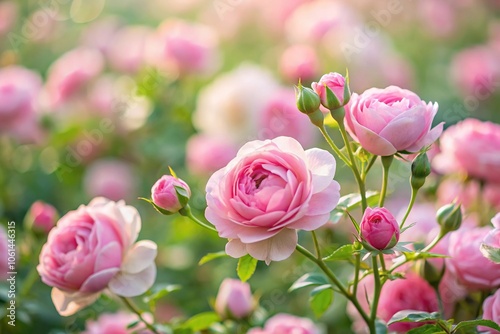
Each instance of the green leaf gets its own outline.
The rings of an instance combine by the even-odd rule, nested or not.
[[[135,321],[127,325],[127,329],[130,329],[137,326],[140,322],[140,320],[136,320],[138,321]]]
[[[477,319],[479,320],[462,321],[455,326],[454,325],[452,333],[456,333],[459,330],[470,327],[483,326],[487,327],[500,331],[500,326],[496,323],[494,321],[482,319]]]
[[[219,251],[221,252],[209,253],[207,254],[201,258],[198,264],[198,265],[202,265],[216,259],[227,256],[228,255],[224,252],[226,251]]]
[[[483,255],[490,260],[495,263],[500,264],[500,248],[495,247],[482,243],[480,247],[480,249]]]
[[[185,207],[189,200],[189,194],[186,189],[180,186],[174,186],[178,200],[182,207]]]
[[[331,304],[333,300],[333,290],[330,288],[326,288],[317,290],[315,289],[311,292],[310,305],[312,310],[316,317],[318,318],[328,309]]]
[[[357,252],[352,244],[347,244],[349,245],[344,245],[333,251],[333,253],[322,259],[325,261],[347,260],[351,259],[353,255]]]
[[[398,312],[392,316],[388,323],[390,325],[399,322],[417,322],[435,321],[441,318],[439,312],[435,312],[431,313],[419,311],[411,310],[404,310]]]
[[[175,213],[173,212],[171,212],[162,208],[158,206],[151,200],[146,198],[140,197],[138,198],[142,200],[143,200],[149,203],[160,213],[164,215],[171,215]]]
[[[180,285],[169,285],[161,284],[163,285],[158,285],[152,288],[152,294],[144,297],[143,300],[146,303],[154,303],[158,300],[162,298],[170,293],[181,289]]]
[[[258,261],[249,255],[247,254],[239,259],[237,267],[237,274],[241,281],[245,282],[249,279],[251,278],[255,271],[257,264]]]
[[[322,275],[318,273],[307,273],[294,282],[288,291],[290,292],[299,289],[310,286],[317,286],[324,285],[328,284],[328,280]]]
[[[429,325],[424,325],[420,327],[415,328],[409,331],[407,334],[430,334],[445,333],[438,325],[432,324],[427,324]]]
[[[214,312],[205,312],[196,315],[192,317],[185,322],[183,327],[187,327],[193,330],[194,331],[198,331],[206,329],[211,325],[216,322],[220,321],[220,319],[218,315]]]
[[[388,333],[388,329],[386,323],[383,321],[379,319],[378,318],[375,322],[375,333],[378,334],[386,334]]]

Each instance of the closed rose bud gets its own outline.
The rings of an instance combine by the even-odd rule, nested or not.
[[[321,103],[324,107],[330,110],[334,110],[339,108],[343,106],[348,103],[350,97],[349,90],[345,88],[346,80],[341,74],[332,72],[322,76],[319,82],[312,83],[312,88],[318,95],[320,97]]]
[[[309,115],[315,112],[319,109],[320,103],[320,98],[311,88],[303,87],[300,83],[297,87],[296,94],[296,101],[297,107],[301,112]]]
[[[45,203],[41,201],[35,201],[29,210],[25,220],[25,223],[28,229],[31,229],[35,232],[47,234],[55,225],[58,219],[58,214],[56,210],[52,205]]]
[[[399,226],[393,215],[386,208],[367,208],[363,216],[360,227],[362,240],[367,243],[372,247],[379,250],[389,249],[395,246],[399,240],[400,232]]]
[[[191,191],[188,185],[182,180],[170,175],[164,175],[152,186],[151,194],[153,203],[160,208],[169,212],[170,213],[175,213],[185,207],[191,195]]]
[[[461,206],[456,204],[447,204],[439,209],[437,212],[437,220],[441,228],[441,233],[445,233],[453,231],[458,230],[461,225],[462,217]]]
[[[430,175],[431,171],[431,166],[428,158],[426,153],[419,153],[413,161],[411,167],[411,176],[410,181],[412,188],[417,189],[421,188],[425,182],[426,177]]]
[[[249,316],[253,311],[255,307],[255,302],[253,298],[249,284],[235,279],[230,279],[228,278],[223,281],[220,287],[215,303],[215,311],[223,318],[233,318],[240,319]]]

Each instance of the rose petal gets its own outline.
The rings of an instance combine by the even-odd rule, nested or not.
[[[84,282],[79,290],[80,292],[89,293],[93,293],[104,290],[108,284],[113,277],[119,272],[119,268],[110,268],[93,274]]]
[[[234,258],[239,258],[249,253],[246,250],[246,244],[242,243],[239,239],[232,239],[226,244],[225,249],[226,253],[230,256]]]
[[[125,257],[121,267],[122,271],[133,274],[143,271],[145,269],[153,263],[157,255],[157,244],[149,240],[141,240],[135,244],[128,252]]]
[[[154,284],[156,276],[156,267],[154,263],[153,263],[141,272],[135,273],[120,272],[110,281],[109,286],[110,290],[117,295],[127,297],[131,297],[140,295],[146,292]]]
[[[420,137],[425,127],[426,119],[426,108],[422,105],[406,111],[392,120],[379,134],[382,137],[388,141],[399,151],[407,149],[411,145]]]
[[[329,185],[335,174],[336,168],[336,161],[332,154],[326,151],[321,149],[314,148],[306,151],[306,163],[308,168],[312,174],[312,185],[313,189],[312,193],[314,194],[322,191]]]
[[[100,293],[86,294],[78,293],[69,293],[59,289],[53,288],[51,293],[51,297],[54,305],[58,313],[62,316],[70,316],[74,314],[85,307],[93,303],[99,297]]]
[[[322,192],[314,194],[310,199],[308,208],[307,215],[311,216],[324,214],[329,213],[336,207],[340,198],[340,184],[335,181],[331,181],[327,186]]]
[[[430,131],[421,139],[406,149],[407,151],[412,152],[416,152],[423,148],[424,147],[428,146],[435,142],[441,135],[443,131],[444,122],[442,122],[437,125]]]
[[[308,215],[304,216],[291,224],[287,226],[287,228],[300,230],[311,231],[316,229],[322,226],[327,223],[330,217],[330,212],[325,214],[310,216]]]
[[[247,244],[246,248],[249,254],[256,259],[265,261],[267,265],[272,261],[280,261],[289,257],[295,249],[298,239],[297,232],[294,230],[285,228],[273,237],[259,242]]]
[[[387,156],[395,154],[397,150],[390,142],[383,138],[367,128],[361,125],[354,119],[352,119],[355,133],[362,147],[371,153],[377,155],[383,156]]]

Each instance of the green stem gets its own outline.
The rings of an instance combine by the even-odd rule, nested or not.
[[[27,295],[31,289],[31,288],[37,281],[39,277],[38,272],[36,268],[36,266],[33,266],[28,273],[26,277],[23,281],[23,285],[21,289],[20,288],[19,298],[21,299]]]
[[[403,228],[407,218],[408,218],[409,214],[411,211],[415,202],[418,189],[412,187],[411,198],[406,212],[402,221],[400,225],[400,229],[402,229]]]
[[[353,291],[352,295],[355,297],[357,297],[357,291],[359,280],[359,275],[361,259],[361,256],[358,252],[355,256],[355,274],[353,284]]]
[[[189,218],[196,223],[201,226],[212,231],[217,233],[218,232],[214,227],[207,224],[201,221],[201,220],[194,216],[188,204],[187,206],[180,210],[179,212],[180,214]]]
[[[363,214],[367,207],[366,193],[365,186],[364,182],[359,173],[358,167],[357,167],[356,163],[345,127],[344,122],[338,122],[339,128],[347,150],[348,154],[350,158],[351,162],[350,166],[352,170],[359,187],[361,197],[362,205]]]
[[[344,286],[330,269],[325,264],[322,259],[317,258],[310,252],[301,245],[297,244],[296,250],[302,254],[317,265],[327,276],[333,284],[337,286],[340,291],[355,307],[368,326],[370,327],[370,332],[375,334],[374,328],[374,324],[371,323],[370,319],[357,300],[355,296],[351,295]]]
[[[377,155],[373,155],[368,164],[365,170],[362,175],[362,179],[364,182],[369,171],[375,162],[378,156]]]
[[[378,304],[381,292],[381,286],[382,288],[379,272],[377,257],[377,255],[373,255],[375,256],[372,256],[372,264],[374,276],[374,293],[373,302],[371,306],[371,312],[370,316],[371,322],[375,323]]]
[[[318,240],[315,231],[311,231],[313,239],[314,245],[316,252],[318,260],[322,259],[321,253]]]
[[[136,314],[141,322],[149,329],[154,333],[156,334],[160,334],[156,329],[153,324],[152,324],[145,320],[143,316],[142,317],[143,311],[137,308],[129,298],[120,296],[121,299],[124,303],[132,312]]]
[[[383,166],[383,177],[382,184],[379,201],[379,207],[383,207],[385,200],[387,190],[389,174],[389,170],[391,165],[394,158],[392,155],[390,156],[382,156],[381,158]]]
[[[323,127],[319,127],[320,131],[325,139],[329,145],[333,150],[345,164],[351,168],[351,164],[348,159],[340,150],[333,141],[326,129],[325,126],[321,126]]]

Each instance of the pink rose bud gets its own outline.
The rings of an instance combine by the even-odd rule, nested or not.
[[[221,284],[215,303],[215,310],[222,318],[233,318],[240,319],[249,316],[253,311],[255,307],[255,302],[253,298],[249,284],[235,279],[226,278]]]
[[[318,94],[311,89],[303,86],[299,83],[296,90],[296,101],[297,109],[303,113],[308,115],[314,113],[319,109],[320,103],[320,98]]]
[[[383,156],[393,155],[397,152],[412,153],[419,151],[423,148],[432,144],[442,134],[444,122],[431,129],[433,120],[438,110],[438,103],[425,103],[413,92],[395,86],[391,86],[384,89],[372,88],[359,95],[354,93],[346,107],[345,124],[347,129],[355,141],[359,142],[364,149],[373,154]]]
[[[45,203],[41,201],[36,201],[31,207],[26,218],[26,223],[28,227],[34,229],[32,230],[36,232],[40,232],[46,234],[54,227],[56,223],[58,218],[58,214],[56,210],[52,205]]]
[[[113,202],[103,198],[95,198],[87,205],[80,206],[77,210],[69,212],[60,219],[55,227],[49,232],[47,241],[41,251],[37,270],[43,282],[52,287],[52,301],[61,316],[69,316],[97,300],[103,291],[107,290],[118,296],[131,297],[143,294],[153,285],[156,275],[155,259],[157,252],[157,246],[154,242],[147,240],[136,242],[141,228],[141,220],[136,208],[126,205],[123,201]]]
[[[484,300],[482,308],[483,312],[482,319],[490,320],[500,325],[500,288],[495,293]],[[494,330],[489,327],[482,326],[478,326],[478,330],[485,333],[494,334],[500,334],[500,331]]]
[[[319,95],[322,105],[326,108],[330,110],[334,110],[339,108],[344,105],[349,101],[350,97],[349,90],[345,88],[346,80],[341,74],[335,72],[331,72],[322,76],[319,82],[313,82],[312,85],[313,90]]]
[[[183,180],[171,175],[163,175],[153,186],[151,192],[152,201],[155,205],[164,210],[168,211],[168,214],[173,214],[185,207],[191,195],[191,191],[188,185]]]
[[[363,216],[360,227],[362,240],[368,243],[372,247],[379,250],[389,249],[395,246],[399,240],[400,232],[399,226],[396,219],[394,217],[391,212],[384,208],[367,208]]]

